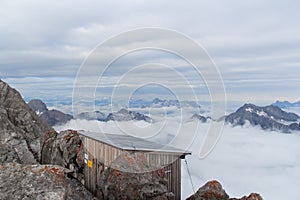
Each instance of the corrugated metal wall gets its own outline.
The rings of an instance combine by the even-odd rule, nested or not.
[[[84,172],[85,178],[85,186],[92,192],[97,196],[98,181],[97,181],[100,175],[106,166],[110,166],[124,151],[112,146],[95,140],[88,137],[82,137],[84,145],[84,151],[88,158],[84,159],[86,163]],[[178,156],[171,153],[149,152],[144,154],[151,165],[155,165],[158,168],[164,168],[166,177],[168,182],[167,186],[169,191],[175,193],[175,199],[180,199],[181,195],[181,161]],[[88,163],[90,166],[89,168]]]

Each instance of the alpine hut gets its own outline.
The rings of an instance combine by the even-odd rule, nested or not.
[[[149,164],[150,163],[154,170],[164,169],[166,180],[167,178],[167,189],[175,195],[175,199],[181,199],[181,159],[184,159],[186,155],[190,155],[192,153],[180,149],[169,146],[159,144],[152,141],[127,135],[107,134],[83,131],[78,131],[83,142],[85,164],[84,171],[84,186],[96,195],[99,183],[98,184],[98,179],[106,168],[111,167],[124,153],[128,153],[132,154],[137,153],[144,156]]]

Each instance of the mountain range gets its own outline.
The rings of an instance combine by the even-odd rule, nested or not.
[[[254,126],[260,126],[263,130],[280,131],[285,133],[289,133],[293,131],[300,131],[300,117],[296,114],[284,111],[279,107],[274,104],[267,106],[259,106],[249,103],[242,106],[234,112],[226,116],[220,118],[219,120],[225,120],[225,122],[234,126],[244,126],[247,122]],[[34,99],[28,103],[29,107],[36,112],[37,115],[45,122],[51,126],[54,126],[59,124],[63,124],[74,118],[77,119],[96,120],[105,122],[112,121],[128,121],[132,120],[139,121],[145,121],[151,123],[155,121],[146,115],[123,108],[116,112],[112,112],[106,115],[106,114],[100,111],[88,112],[84,112],[79,114],[74,117],[57,110],[48,110],[46,104],[40,100]],[[198,104],[188,101],[183,104],[176,100],[162,100],[156,97],[148,106],[159,108],[175,106],[178,110],[182,105],[196,107],[200,107]],[[208,116],[203,116],[195,113],[191,118],[200,120],[203,124],[212,119]],[[276,103],[281,105],[281,106],[290,104],[277,101]],[[292,104],[296,106],[296,103]]]
[[[150,123],[154,120],[145,115],[138,112],[128,110],[124,108],[123,108],[116,112],[112,112],[107,115],[102,112],[98,111],[88,112],[84,112],[80,113],[74,117],[72,115],[63,113],[63,112],[56,110],[48,110],[47,106],[46,105],[43,101],[38,99],[33,99],[35,100],[31,100],[28,104],[31,109],[36,112],[36,113],[41,119],[42,120],[50,126],[54,126],[64,124],[71,120],[71,119],[75,119],[96,120],[105,122],[112,121],[128,121],[132,120],[139,121],[145,121]]]
[[[129,101],[129,108],[149,108],[147,107],[155,108],[172,107],[183,108],[187,107],[196,108],[200,108],[200,106],[197,102],[193,101],[187,101],[171,100],[156,98],[155,98],[151,101],[150,101],[139,99]]]
[[[273,105],[283,109],[287,108],[296,107],[300,107],[300,101],[291,103],[292,102],[286,101],[276,101],[276,102],[271,105]]]

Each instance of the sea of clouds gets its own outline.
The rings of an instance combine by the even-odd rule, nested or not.
[[[105,122],[81,120],[73,120],[64,125],[55,127],[57,131],[68,129],[82,130],[108,133],[115,134],[128,134],[153,140],[164,144],[168,144],[192,151],[192,155],[186,157],[189,169],[192,179],[189,177],[186,164],[183,159],[182,166],[182,200],[194,193],[192,183],[196,190],[210,180],[216,180],[220,181],[228,194],[234,197],[241,197],[252,192],[260,193],[264,199],[280,200],[283,199],[297,199],[300,182],[300,134],[295,133],[289,134],[261,130],[260,128],[247,125],[243,127],[232,127],[226,124],[221,133],[221,135],[216,145],[208,156],[203,159],[199,159],[199,151],[206,133],[211,123],[200,123],[196,120],[188,120],[177,117],[166,117],[152,124],[143,121],[135,122],[131,121],[127,122]]]

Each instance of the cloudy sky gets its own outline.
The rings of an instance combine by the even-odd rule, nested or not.
[[[56,1],[47,0],[43,1],[27,0],[22,1],[0,0],[0,78],[19,90],[26,99],[39,98],[48,101],[63,101],[71,98],[75,79],[82,63],[96,46],[121,33],[135,29],[147,27],[155,27],[173,30],[185,35],[204,47],[213,61],[217,66],[224,82],[228,101],[263,103],[271,103],[276,100],[286,100],[293,101],[300,100],[297,91],[300,85],[299,67],[300,63],[300,29],[299,22],[300,18],[299,9],[300,3],[296,1],[214,1],[142,1],[128,0],[106,2],[102,1],[76,1],[72,0]],[[203,88],[204,81],[191,72],[189,65],[177,57],[163,52],[142,51],[128,56],[115,62],[105,74],[86,74],[85,80],[89,81],[89,76],[102,77],[106,86],[97,87],[99,98],[107,96],[111,93],[109,89],[122,80],[122,86],[129,86],[133,88],[140,88],[133,83],[140,82],[150,77],[155,81],[158,76],[166,79],[179,90],[185,91],[185,86],[177,82],[179,76],[186,76],[192,88],[196,88],[196,94],[207,94],[207,89]],[[124,75],[134,67],[150,63],[156,63],[169,66],[160,70],[159,66],[149,67],[145,70],[132,73],[131,79],[124,82]],[[116,53],[124,43],[120,42],[101,54],[104,57]],[[170,72],[170,67],[175,66],[178,74],[174,76]],[[136,42],[145,43],[143,36],[139,35]],[[188,98],[188,94],[180,93]],[[148,91],[153,93],[153,88]]]

